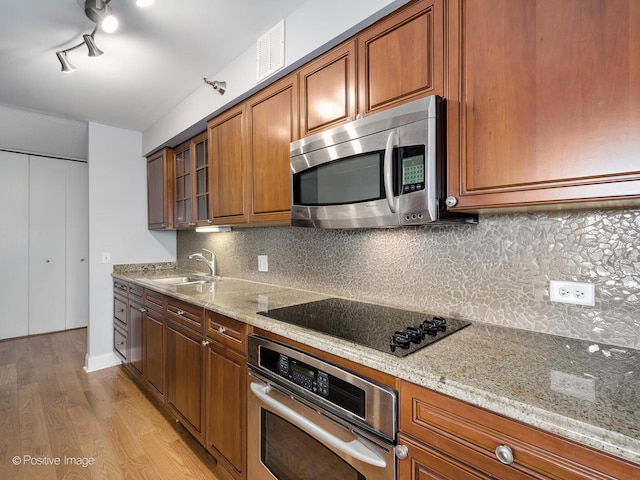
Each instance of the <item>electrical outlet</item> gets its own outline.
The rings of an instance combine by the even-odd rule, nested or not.
[[[591,306],[595,306],[595,285],[588,283],[584,283],[565,281],[558,281],[550,280],[550,301],[555,302]]]
[[[258,255],[258,271],[261,272],[268,272],[268,256],[266,255]]]
[[[110,252],[102,252],[102,263],[107,264],[109,264],[111,261],[111,256]]]

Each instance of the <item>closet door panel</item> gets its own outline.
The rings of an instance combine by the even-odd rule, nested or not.
[[[88,234],[88,221],[89,217],[88,206],[88,166],[86,162],[66,161],[66,214],[66,307],[65,328],[70,329],[84,327],[88,325],[89,307],[89,283],[88,250],[89,241]]]
[[[29,220],[29,165],[28,156],[16,153],[0,151],[0,218],[3,222],[0,230],[0,297],[2,312],[0,316],[0,340],[28,335],[28,302],[29,280],[28,274],[29,256]]]
[[[49,158],[30,156],[29,223],[29,335],[65,330],[65,267],[65,212],[66,170],[64,161]]]

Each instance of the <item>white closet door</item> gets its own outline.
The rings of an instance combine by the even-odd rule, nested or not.
[[[66,168],[66,313],[65,328],[70,329],[84,327],[88,325],[89,307],[89,273],[88,250],[89,241],[88,234],[89,229],[88,220],[89,215],[88,202],[88,167],[86,162],[66,161]]]
[[[28,156],[16,153],[0,151],[0,290],[0,339],[24,336],[28,335],[28,299],[29,279],[28,275],[29,255],[28,241],[29,237],[29,165]]]
[[[30,184],[29,195],[30,199],[29,240],[29,335],[55,331],[65,330],[65,235],[66,213],[65,206],[66,174],[65,161],[49,158],[30,156]]]

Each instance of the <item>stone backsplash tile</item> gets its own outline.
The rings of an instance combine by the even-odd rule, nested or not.
[[[247,228],[216,234],[178,232],[178,266],[199,269],[203,266],[187,259],[188,254],[207,248],[216,253],[219,274],[418,310],[615,345],[640,348],[640,209],[571,211],[481,216],[479,225],[443,226],[372,230],[322,230],[286,227]],[[552,303],[548,300],[550,279],[589,282],[596,285],[596,306],[588,307]],[[257,272],[257,255],[269,255],[269,273]]]

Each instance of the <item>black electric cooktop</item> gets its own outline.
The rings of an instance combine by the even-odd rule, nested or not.
[[[266,317],[314,330],[400,357],[410,354],[470,324],[468,321],[433,315],[338,298],[331,298],[322,300],[265,311],[256,312]]]

